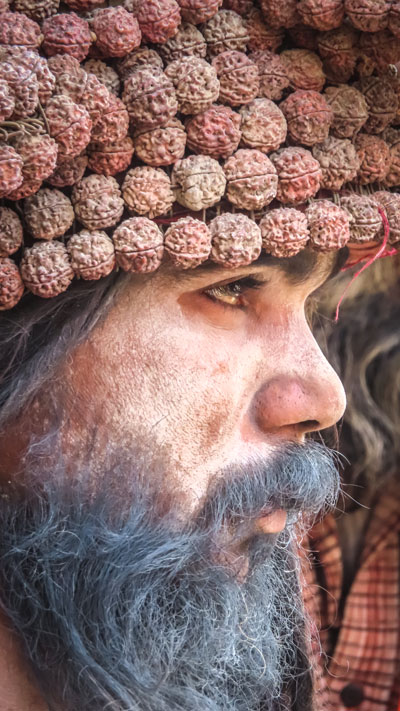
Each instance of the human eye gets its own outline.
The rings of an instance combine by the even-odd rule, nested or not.
[[[218,305],[223,307],[240,308],[244,308],[247,304],[246,297],[249,291],[258,289],[266,282],[258,280],[254,277],[246,277],[231,282],[216,285],[203,290],[203,294]]]

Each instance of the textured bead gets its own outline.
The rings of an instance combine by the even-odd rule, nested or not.
[[[231,10],[245,17],[250,12],[253,7],[253,0],[223,0],[223,9]]]
[[[55,187],[65,187],[70,186],[78,182],[83,176],[88,163],[88,158],[86,154],[72,157],[63,157],[58,159],[56,167],[53,173],[47,178],[47,182]]]
[[[389,80],[381,77],[366,77],[356,84],[356,88],[362,92],[366,100],[369,116],[363,127],[366,132],[376,134],[381,133],[391,122],[395,118],[399,104],[399,100]]]
[[[0,79],[0,121],[4,121],[10,118],[14,112],[15,106],[15,94],[4,79]]]
[[[192,117],[186,124],[187,142],[188,147],[195,153],[199,154],[208,155],[214,158],[226,158],[232,154],[237,148],[239,144],[241,136],[240,128],[241,120],[240,115],[227,106],[213,105],[207,110]]]
[[[0,61],[0,79],[7,83],[14,96],[14,110],[12,116],[13,119],[25,118],[32,115],[35,111],[37,107],[39,98],[39,85],[37,77],[33,69],[23,66],[17,58],[10,57],[5,61]]]
[[[342,24],[344,17],[344,0],[300,0],[298,4],[298,11],[304,24],[308,25],[320,31],[328,31],[338,27]]]
[[[96,12],[92,24],[92,28],[96,36],[96,47],[104,57],[123,57],[141,45],[141,33],[137,19],[122,7],[118,6],[101,9]]]
[[[41,32],[39,24],[28,17],[24,13],[14,12],[0,12],[0,45],[19,45],[34,49],[39,47],[41,40]]]
[[[23,13],[33,20],[40,23],[45,19],[57,13],[60,5],[60,0],[14,0],[13,5],[14,11]],[[3,11],[0,4],[0,9]]]
[[[388,74],[388,65],[393,64],[397,64],[400,60],[400,44],[397,38],[393,36],[389,30],[383,30],[373,33],[361,33],[359,41],[359,52],[361,56],[365,56],[370,59],[373,66],[377,73],[384,76]]]
[[[69,54],[56,54],[48,58],[47,63],[51,72],[56,78],[56,79],[62,75],[76,76],[80,76],[81,72],[81,66],[79,61],[73,56]]]
[[[104,84],[109,91],[115,95],[118,96],[120,88],[120,81],[117,72],[110,66],[101,60],[97,59],[89,59],[84,63],[83,67],[86,72],[94,74],[102,84]]]
[[[86,109],[72,101],[69,97],[61,95],[50,99],[45,109],[46,118],[49,128],[50,136],[54,137],[59,147],[59,154],[71,157],[78,155],[88,144],[90,140],[92,126],[92,122]]]
[[[128,112],[122,100],[115,96],[110,94],[108,103],[106,108],[94,125],[91,134],[91,140],[98,143],[108,146],[121,141],[127,136],[129,128],[129,117]]]
[[[0,258],[7,257],[15,253],[21,246],[23,238],[23,229],[21,221],[17,214],[9,208],[5,207],[0,207]]]
[[[374,201],[384,209],[389,225],[389,239],[388,237],[389,244],[399,246],[400,238],[400,195],[397,193],[382,191],[378,191],[373,194]]]
[[[259,95],[270,100],[278,101],[281,99],[284,91],[289,85],[290,81],[285,67],[280,58],[280,56],[269,51],[258,51],[250,54],[250,59],[257,65],[259,77]]]
[[[226,195],[229,201],[240,209],[249,210],[260,210],[270,203],[276,196],[278,181],[276,170],[270,159],[261,151],[250,149],[240,149],[224,163],[224,170],[227,181],[227,188]]]
[[[270,157],[277,171],[278,177],[277,199],[282,203],[286,204],[289,203],[296,204],[304,202],[308,199],[315,196],[320,187],[322,176],[321,168],[317,160],[312,156],[311,152],[303,148],[297,147],[284,148],[271,155]]]
[[[71,202],[67,196],[59,190],[46,188],[45,187],[32,196],[27,198],[24,203],[24,216],[25,222],[29,231],[36,239],[49,240],[60,237],[66,233],[72,225],[74,220],[74,212]]]
[[[248,265],[257,259],[261,253],[262,243],[261,231],[259,227],[255,222],[245,215],[240,213],[234,214],[226,213],[214,218],[210,224],[211,237],[212,241],[211,258],[212,260],[223,267],[232,269]]]
[[[208,259],[211,249],[211,232],[205,223],[189,216],[190,217],[184,217],[171,224],[165,234],[165,249],[174,265],[181,269],[186,269],[195,268]]]
[[[247,44],[249,40],[249,36],[246,25],[242,17],[236,13],[228,10],[219,10],[211,19],[203,24],[202,31],[207,44],[207,50],[208,54],[211,58],[224,51],[231,50],[246,51]]]
[[[345,10],[347,15],[352,23],[356,28],[366,32],[376,32],[387,27],[389,19],[389,12],[391,4],[391,0],[344,0]]]
[[[396,187],[400,186],[400,131],[389,127],[383,132],[382,137],[389,147],[390,154],[389,165],[389,169],[386,174],[383,182],[386,187]]]
[[[76,216],[83,226],[90,230],[99,230],[115,225],[121,218],[124,208],[124,203],[121,196],[121,192],[118,183],[113,177],[102,175],[91,174],[81,179],[82,180],[73,187],[71,198]]]
[[[207,21],[214,16],[222,5],[222,0],[178,0],[181,10],[182,20],[192,23],[196,25]]]
[[[288,98],[280,104],[280,108],[286,119],[289,134],[294,142],[309,146],[322,142],[328,137],[329,131],[333,118],[333,112],[329,105],[321,94],[314,91],[298,90],[288,96]]]
[[[324,68],[331,80],[338,82],[347,82],[351,77],[355,70],[358,53],[358,32],[350,25],[345,24],[338,28],[325,32],[321,32],[318,36],[318,51],[321,57],[324,61]]]
[[[310,204],[306,211],[306,215],[310,237],[310,244],[316,251],[325,252],[335,251],[344,247],[350,239],[350,225],[349,216],[347,212],[329,200],[316,200]]]
[[[262,236],[262,245],[264,250],[276,257],[292,257],[302,250],[307,245],[310,236],[308,228],[307,219],[304,213],[292,208],[277,208],[267,212],[260,222],[260,228]]]
[[[164,249],[163,242],[163,234],[157,225],[152,221],[145,217],[133,217],[120,223],[113,234],[113,239],[115,250],[117,263],[124,271],[129,272],[145,273],[152,272],[158,269],[162,261]]]
[[[312,151],[313,156],[317,159],[320,165],[322,173],[321,188],[329,189],[335,191],[340,190],[345,183],[353,180],[356,176],[360,166],[360,161],[353,143],[347,139],[340,139],[333,136],[330,136],[319,144],[313,146]]]
[[[241,142],[244,147],[256,148],[267,153],[277,149],[285,141],[287,132],[287,125],[286,120],[281,110],[275,103],[268,99],[262,98],[258,98],[240,109],[240,113],[242,117],[242,126],[241,124],[242,137]]]
[[[60,95],[69,96],[75,103],[84,107],[87,111],[92,122],[93,126],[101,119],[108,108],[110,101],[114,99],[106,87],[99,81],[95,75],[86,73],[82,68],[77,75],[61,74],[56,81],[55,94]]]
[[[169,176],[162,169],[146,166],[139,166],[128,171],[122,185],[122,193],[125,204],[129,210],[138,214],[153,218],[168,212],[172,206],[174,201],[174,197]]]
[[[177,59],[188,56],[194,56],[202,58],[206,57],[207,47],[204,37],[195,25],[188,23],[183,23],[178,29],[177,33],[165,43],[159,46],[159,52],[165,62],[169,63]]]
[[[363,195],[353,194],[341,198],[341,206],[349,213],[350,219],[350,231],[351,235],[350,242],[365,242],[374,241],[380,238],[383,233],[383,226],[382,219],[374,199]]]
[[[63,53],[70,54],[81,62],[87,55],[92,41],[92,37],[90,31],[87,21],[73,13],[66,13],[58,14],[45,20],[42,27],[44,37],[42,46],[47,56]]]
[[[276,51],[283,41],[284,37],[284,30],[281,28],[274,28],[264,22],[261,12],[255,8],[253,8],[248,17],[246,23],[249,39],[247,44],[249,51],[260,51],[267,50]]]
[[[288,74],[292,88],[319,91],[321,91],[325,83],[326,78],[323,69],[321,60],[317,54],[308,50],[299,49],[286,50],[279,55],[284,65]]]
[[[105,232],[83,230],[76,234],[72,235],[67,244],[67,250],[72,268],[76,277],[86,280],[96,280],[106,276],[111,273],[115,266],[115,258],[114,245],[112,241]]]
[[[166,76],[171,80],[175,88],[179,111],[185,114],[195,114],[205,110],[218,100],[219,95],[220,85],[216,71],[207,61],[197,57],[185,57],[169,64],[165,71]]]
[[[69,262],[67,250],[61,242],[55,241],[48,242],[37,242],[30,248],[25,249],[20,266],[20,270],[23,282],[28,289],[34,294],[43,298],[52,298],[65,291],[72,281],[74,274],[71,266]]]
[[[145,46],[142,46],[128,54],[117,62],[117,67],[120,78],[124,82],[135,73],[136,69],[142,67],[150,69],[154,73],[156,69],[163,70],[163,63],[161,57],[156,51]]]
[[[393,0],[389,13],[388,26],[389,29],[396,38],[400,38],[400,0]]]
[[[260,0],[260,7],[267,24],[276,28],[290,28],[300,22],[300,17],[298,13],[298,0],[285,0],[285,3],[280,0]]]
[[[355,88],[350,86],[342,85],[335,87],[327,87],[324,93],[324,97],[331,108],[333,112],[333,119],[331,127],[331,131],[333,135],[339,138],[347,138],[352,139],[360,130],[366,122],[368,118],[368,112],[366,100],[362,93]]]
[[[357,176],[357,182],[363,185],[383,181],[390,165],[390,151],[388,146],[382,138],[370,134],[360,133],[355,140],[355,146],[360,163],[360,167]]]
[[[208,156],[195,155],[192,155],[179,161],[174,166],[171,178],[176,200],[182,205],[194,211],[205,209],[214,205],[221,199],[225,192],[226,180],[223,170],[216,160]]]
[[[0,311],[12,309],[21,299],[24,291],[24,286],[17,266],[10,258],[0,258]]]
[[[239,106],[248,103],[258,96],[259,90],[259,84],[258,69],[257,65],[242,52],[232,50],[221,53],[214,58],[212,65],[215,69],[220,83],[220,87],[219,100],[232,106]]]
[[[303,24],[299,23],[288,29],[288,33],[295,47],[305,49],[312,51],[316,51],[318,47],[317,39],[318,35],[317,31],[311,27]]]
[[[18,187],[11,191],[6,196],[8,200],[18,201],[28,197],[36,193],[40,188],[42,184],[42,180],[24,180]]]
[[[136,15],[144,40],[153,43],[161,43],[165,42],[177,32],[181,19],[180,8],[176,0],[148,0],[140,3]]]
[[[94,143],[89,144],[88,149],[88,166],[93,172],[109,176],[115,175],[128,169],[131,163],[134,150],[132,138],[126,137],[120,141],[106,145]]]
[[[11,145],[4,144],[0,146],[0,198],[4,197],[17,188],[22,184],[23,180],[22,167],[23,169],[23,161],[21,157]]]
[[[177,98],[174,86],[167,73],[156,72],[150,67],[138,68],[125,82],[122,99],[126,107],[131,121],[135,130],[148,130],[164,124],[177,113],[178,105]]]
[[[67,4],[71,10],[79,12],[90,11],[104,4],[104,0],[64,0],[65,4]]]
[[[134,138],[134,143],[136,154],[144,163],[154,167],[169,165],[184,157],[187,135],[183,125],[177,118],[172,118],[163,126],[154,129],[150,131],[138,134]]]

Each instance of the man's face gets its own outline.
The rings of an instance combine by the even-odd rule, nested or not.
[[[153,467],[155,457],[162,463],[165,492],[173,491],[174,503],[188,516],[198,511],[213,476],[223,469],[249,462],[258,457],[268,458],[277,445],[287,441],[301,442],[306,433],[332,426],[343,413],[345,399],[340,381],[322,355],[309,329],[305,314],[306,300],[332,273],[336,257],[303,253],[290,260],[271,260],[234,270],[208,268],[185,272],[161,271],[150,277],[133,279],[123,291],[103,324],[69,359],[62,380],[69,412],[67,448],[78,453],[85,450],[85,441],[91,431],[95,433],[90,445],[100,466],[106,445],[111,441],[128,450],[140,446],[147,469]]]

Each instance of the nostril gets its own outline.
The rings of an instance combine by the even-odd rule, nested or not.
[[[304,420],[298,424],[298,428],[304,431],[304,432],[308,432],[315,431],[321,429],[321,424],[319,421],[315,420]]]

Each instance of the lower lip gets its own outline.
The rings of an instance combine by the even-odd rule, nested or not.
[[[283,510],[277,510],[268,514],[257,519],[256,525],[259,531],[266,534],[280,533],[285,527],[287,520],[287,513]]]

